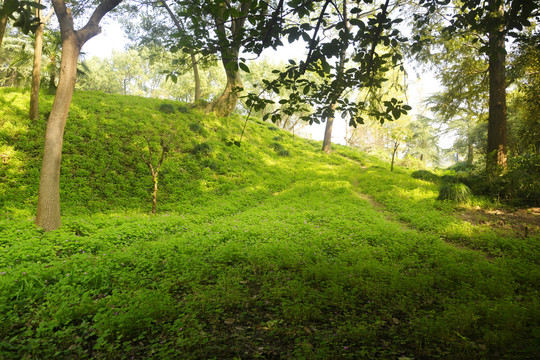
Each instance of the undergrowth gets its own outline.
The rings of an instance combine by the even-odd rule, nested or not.
[[[262,122],[250,121],[241,146],[226,144],[242,131],[240,118],[217,119],[192,111],[160,112],[160,101],[94,93],[77,93],[68,123],[62,173],[63,226],[57,231],[44,233],[32,225],[44,120],[34,123],[25,120],[26,92],[1,90],[0,138],[10,153],[10,163],[1,168],[2,211],[6,216],[0,220],[0,358],[149,359],[534,359],[540,349],[538,290],[540,282],[538,234],[526,238],[502,237],[487,227],[471,225],[452,215],[459,209],[455,203],[437,201],[438,184],[411,177],[409,172],[399,168],[391,173],[383,161],[339,145],[332,156],[320,152],[320,143],[296,138]],[[145,149],[140,133],[169,128],[174,151],[166,159],[161,172],[158,215],[148,215],[151,183],[140,154]],[[45,112],[51,99],[43,95]]]

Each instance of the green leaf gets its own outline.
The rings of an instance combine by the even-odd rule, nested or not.
[[[237,65],[239,65],[239,68],[245,72],[250,73],[250,69],[249,68],[245,63],[241,62]]]

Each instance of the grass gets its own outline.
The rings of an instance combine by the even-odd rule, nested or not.
[[[1,211],[8,215],[0,220],[0,358],[144,359],[534,359],[539,350],[540,337],[538,292],[540,281],[538,235],[527,238],[505,238],[488,229],[458,220],[454,203],[437,201],[438,185],[412,177],[406,169],[389,170],[386,162],[338,145],[333,155],[322,154],[319,142],[298,139],[258,121],[248,123],[247,133],[240,147],[229,144],[241,133],[241,118],[215,119],[193,111],[168,114],[160,111],[160,100],[77,92],[68,124],[62,172],[63,227],[47,234],[32,226],[43,124],[25,121],[26,91],[1,89],[0,132],[3,146],[10,149],[10,163],[0,168]],[[162,128],[175,129],[170,140],[175,149],[166,159],[161,172],[158,215],[149,215],[151,180],[139,153],[145,150],[138,134]],[[50,98],[43,96],[45,112]]]

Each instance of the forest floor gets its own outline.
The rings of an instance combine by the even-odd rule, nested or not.
[[[249,120],[241,147],[234,145],[246,122],[242,117],[214,118],[162,100],[76,91],[65,136],[61,179],[62,227],[46,233],[33,225],[45,122],[27,120],[28,92],[0,90],[0,137],[7,142],[0,150],[11,158],[0,167],[0,215],[0,243],[0,360],[39,359],[350,359],[407,360],[536,359],[540,349],[540,232],[538,228],[539,209],[509,211],[474,196],[469,205],[437,200],[439,185],[412,176],[412,171],[397,165],[392,172],[387,161],[337,144],[332,155],[321,152],[321,142],[299,139],[269,123]],[[150,214],[152,179],[142,157],[161,150],[164,133],[173,146],[165,159],[160,176],[157,214]],[[42,94],[42,112],[50,110],[52,97]],[[180,110],[171,114],[159,110],[166,103]]]
[[[478,207],[471,209],[461,209],[458,213],[461,219],[475,225],[486,225],[506,235],[514,235],[520,237],[528,237],[540,233],[540,207],[533,207],[513,209],[507,209],[501,208],[489,210]]]

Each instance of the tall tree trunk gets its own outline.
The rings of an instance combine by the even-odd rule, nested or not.
[[[201,84],[199,72],[198,67],[198,63],[195,55],[192,50],[191,52],[190,50],[190,55],[192,66],[194,78],[195,86],[195,93],[194,102],[198,102],[200,100],[201,96]]]
[[[395,157],[398,149],[399,148],[399,144],[396,140],[393,145],[393,149],[391,161],[391,171],[393,171],[395,161]]]
[[[5,14],[0,17],[0,48],[1,48],[7,25],[8,19],[8,18],[7,14]]]
[[[227,81],[226,86],[222,94],[218,98],[208,105],[207,110],[213,112],[218,116],[229,116],[234,110],[239,98],[239,89],[243,87],[242,81],[238,69],[238,63],[239,49],[235,48],[228,51],[227,50],[224,56],[222,50],[222,62],[225,69]]]
[[[60,170],[64,130],[76,79],[76,71],[80,50],[77,37],[75,32],[71,32],[71,36],[62,41],[62,53],[61,68],[59,77],[59,81],[54,102],[48,121],[46,132],[42,166],[41,168],[37,212],[36,225],[47,231],[56,229],[61,225],[60,204],[60,193],[59,189],[60,179]]]
[[[56,75],[55,70],[53,67],[50,72],[49,84],[48,87],[48,92],[50,95],[54,95],[56,91]]]
[[[195,55],[194,51],[191,49],[189,49],[190,58],[192,65],[193,72],[195,85],[195,95],[194,102],[199,101],[201,96],[200,77],[198,69],[198,62]],[[173,21],[175,25],[180,32],[185,30],[182,22],[176,16],[172,11],[168,5],[165,0],[161,0],[161,3],[166,10]]]
[[[220,41],[222,63],[225,69],[227,81],[226,86],[222,94],[209,105],[206,110],[216,113],[219,116],[229,116],[235,108],[239,98],[239,91],[243,86],[239,71],[238,63],[240,51],[240,43],[237,39],[241,34],[244,28],[246,19],[246,16],[233,17],[230,21],[230,35],[231,39],[227,39],[227,31],[225,27],[226,21],[216,14],[214,18],[216,24],[217,34]],[[246,14],[250,6],[249,2],[242,2],[238,11],[242,14]],[[221,11],[227,11],[225,5],[221,5]]]
[[[505,33],[502,23],[504,12],[502,0],[491,0],[490,5],[495,13],[495,17],[497,25],[490,29],[489,36],[489,110],[488,126],[487,155],[486,167],[489,173],[495,174],[500,170],[505,170],[507,166],[507,155],[506,104],[505,51]]]
[[[474,159],[474,146],[472,142],[469,142],[467,146],[467,163],[470,167],[473,163]]]
[[[43,45],[43,23],[40,23],[36,30],[35,35],[34,55],[33,64],[32,78],[31,91],[30,106],[29,117],[32,120],[36,120],[39,116],[39,92],[41,73],[42,43]],[[40,18],[40,10],[36,8],[36,16]]]
[[[35,38],[34,55],[32,76],[31,93],[29,117],[32,120],[36,120],[39,116],[39,92],[41,76],[42,47],[43,43],[43,32],[44,26],[49,20],[53,13],[52,11],[47,15],[45,19],[41,20],[41,11],[36,8],[36,17],[40,19],[40,23],[36,30],[35,34]],[[39,0],[36,2],[40,3]]]
[[[331,147],[331,143],[334,119],[334,114],[337,104],[337,102],[345,88],[336,89],[331,106],[332,116],[327,117],[326,122],[325,131],[322,150],[326,153],[330,154],[332,151]],[[342,44],[339,55],[339,61],[336,67],[337,75],[336,77],[338,81],[343,77],[345,63],[346,53],[348,46],[348,33],[350,30],[348,19],[347,4],[347,0],[343,0],[343,9],[342,13],[344,24],[344,28],[347,33],[346,38]]]
[[[59,186],[60,182],[60,171],[64,130],[76,80],[78,59],[81,48],[85,42],[96,35],[101,31],[99,23],[103,16],[119,4],[122,0],[105,0],[99,4],[85,26],[80,31],[75,31],[73,21],[70,10],[66,6],[64,0],[53,0],[53,5],[60,24],[62,40],[62,54],[61,67],[58,86],[46,129],[43,159],[40,176],[37,212],[35,223],[46,231],[55,230],[61,225],[60,198]]]
[[[326,153],[330,154],[332,152],[331,145],[332,132],[333,128],[334,118],[332,115],[332,117],[328,117],[326,120],[325,132],[323,142],[322,150]],[[335,102],[332,106],[333,110],[335,110],[336,104]]]

